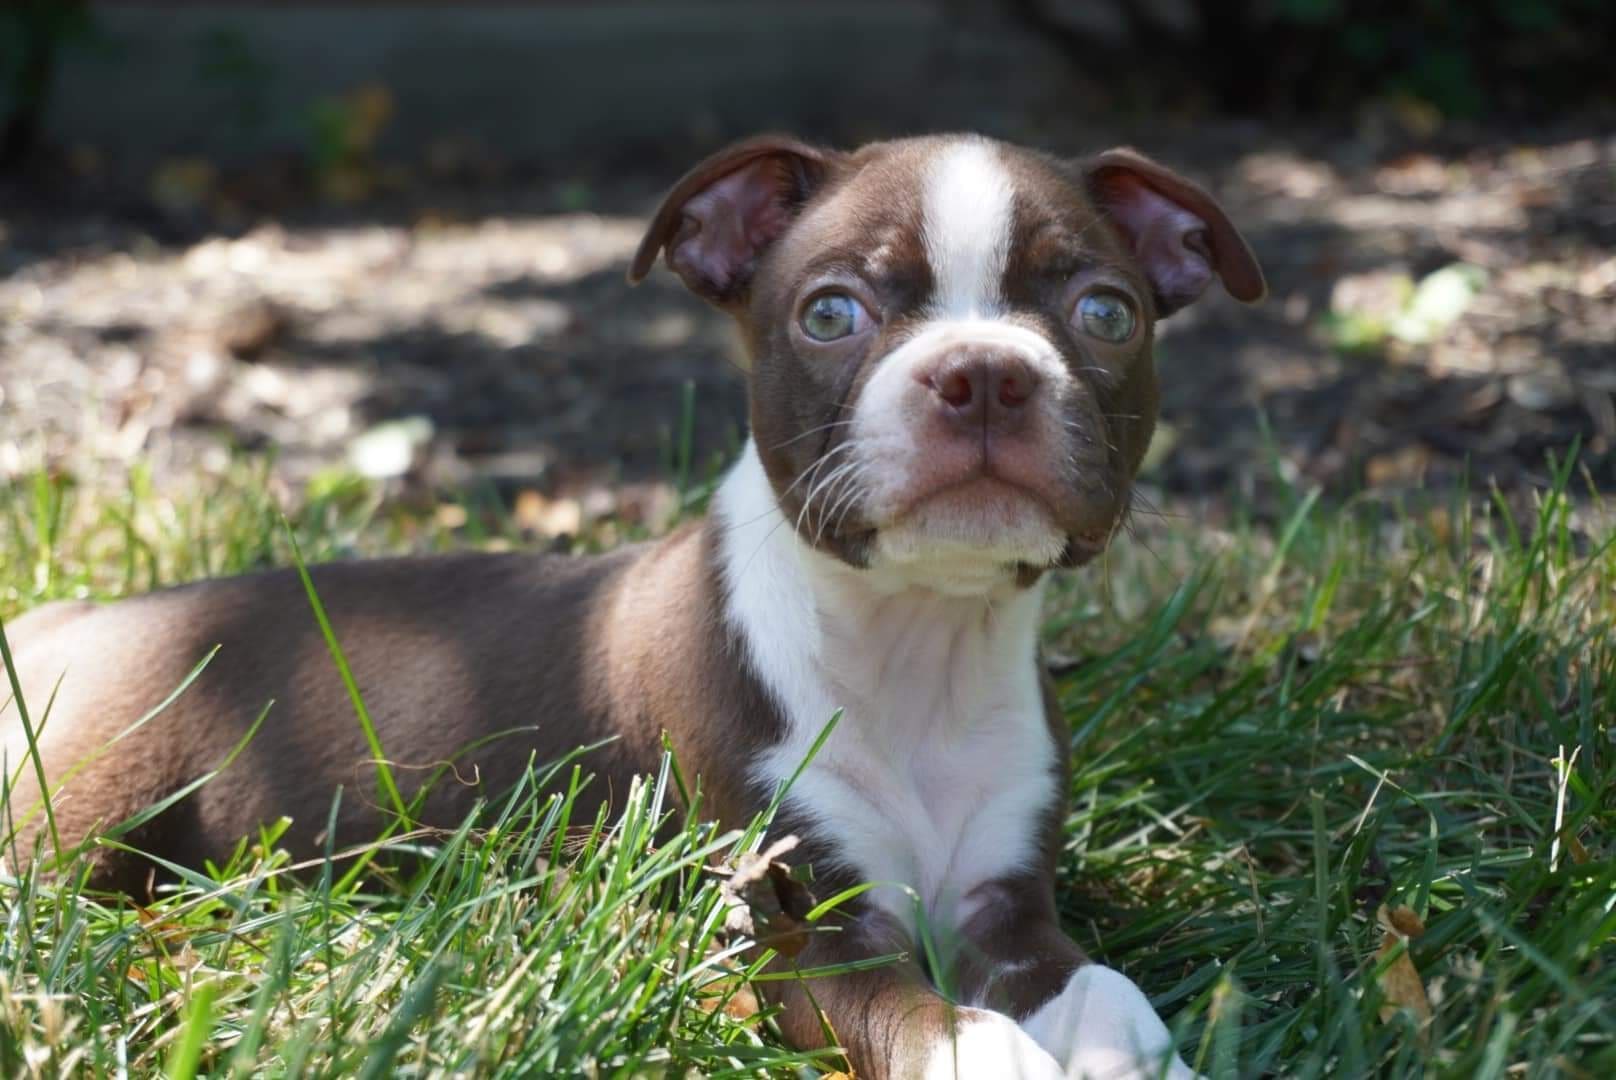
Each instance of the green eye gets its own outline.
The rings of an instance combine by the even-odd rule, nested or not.
[[[1133,307],[1128,300],[1116,292],[1096,291],[1083,296],[1078,302],[1077,315],[1083,330],[1090,335],[1111,343],[1124,343],[1133,336],[1137,321]]]
[[[850,336],[861,328],[865,313],[859,302],[844,292],[824,292],[813,298],[804,310],[800,321],[803,332],[812,340],[820,342],[829,342]]]

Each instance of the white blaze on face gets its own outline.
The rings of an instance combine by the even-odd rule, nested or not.
[[[877,526],[876,563],[900,570],[903,579],[956,592],[977,592],[1001,580],[1017,561],[1043,565],[1059,556],[1066,540],[1040,509],[1014,501],[996,506],[914,501],[964,465],[974,467],[976,450],[963,444],[947,445],[927,430],[932,401],[924,380],[915,376],[948,352],[964,347],[985,346],[1017,353],[1043,380],[1037,425],[1051,461],[1063,460],[1067,439],[1060,412],[1070,378],[1057,347],[1033,328],[1013,318],[1003,290],[1015,218],[1015,184],[994,143],[962,138],[939,148],[923,172],[921,239],[934,286],[914,331],[883,358],[862,390],[852,418],[866,515]]]
[[[935,284],[931,312],[938,319],[992,318],[1003,313],[1001,284],[1008,255],[1013,219],[1013,182],[991,143],[964,140],[939,153],[927,171],[923,201],[923,241]]]

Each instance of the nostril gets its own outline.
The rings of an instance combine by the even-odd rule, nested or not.
[[[957,409],[970,405],[974,396],[971,379],[963,372],[955,371],[945,375],[933,384],[936,394],[949,405]]]
[[[1000,380],[997,395],[999,403],[1008,408],[1018,408],[1024,404],[1031,395],[1031,384],[1026,378],[1015,375],[1006,375]]]
[[[1006,408],[1018,408],[1024,405],[1032,396],[1036,386],[1036,382],[1030,371],[1018,368],[1002,375],[998,382],[997,398],[999,403]]]

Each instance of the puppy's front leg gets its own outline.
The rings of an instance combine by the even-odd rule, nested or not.
[[[1122,973],[1102,965],[1089,964],[1075,970],[1055,996],[1023,1020],[1022,1028],[1067,1069],[1068,1076],[1113,1080],[1156,1078],[1193,1080],[1196,1076],[1175,1053],[1171,1034],[1139,987]]]
[[[864,971],[778,983],[772,996],[782,1010],[779,1023],[792,1045],[821,1046],[827,1042],[820,1012],[834,1042],[843,1047],[857,1077],[884,1080],[1061,1080],[1068,1074],[1014,1019],[998,1011],[954,1005],[932,989],[917,963],[907,960]],[[819,935],[797,959],[803,971],[862,960],[896,951],[885,937],[864,932],[856,919],[837,931]]]
[[[1194,1080],[1196,1074],[1177,1056],[1171,1034],[1141,989],[1121,972],[1090,962],[1059,927],[1051,905],[1022,905],[1008,900],[998,912],[987,914],[969,941],[962,966],[973,997],[1021,1019],[1021,1028],[1058,1063],[1068,1077],[1101,1080]]]

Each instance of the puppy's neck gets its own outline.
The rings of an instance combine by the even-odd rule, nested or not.
[[[953,702],[945,714],[983,714],[970,708],[975,698],[992,695],[1005,676],[1034,668],[1043,586],[1018,583],[1014,567],[990,567],[943,559],[931,567],[911,562],[854,568],[806,544],[782,513],[754,445],[749,441],[740,459],[720,486],[710,527],[719,529],[718,553],[726,600],[724,616],[743,640],[753,669],[788,712],[825,705],[820,723],[837,707],[885,713],[870,720],[883,723],[937,695]]]

